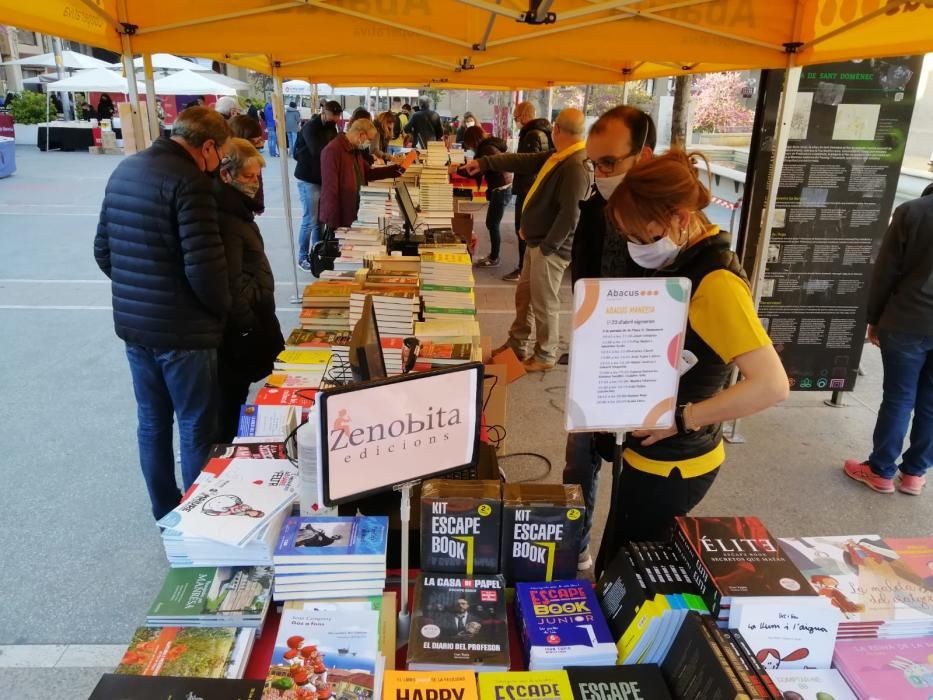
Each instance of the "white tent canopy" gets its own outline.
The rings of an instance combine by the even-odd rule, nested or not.
[[[152,66],[154,70],[172,71],[181,70],[189,70],[197,72],[210,72],[212,68],[168,53],[155,53],[151,55]],[[141,70],[144,66],[144,62],[143,57],[134,58],[134,67]],[[113,68],[122,68],[123,64],[120,62],[112,64]]]
[[[418,97],[419,91],[415,89],[403,88],[390,88],[387,90],[383,88],[349,87],[341,87],[334,90],[332,94],[340,96],[359,96],[366,95],[369,90],[370,95],[375,95],[375,90],[379,90],[380,95],[384,96],[388,92],[389,97]]]
[[[70,50],[63,50],[62,55],[62,68],[72,70],[79,69],[110,68],[111,64],[93,57]],[[52,68],[57,67],[55,53],[47,53],[33,56],[3,63],[2,65],[13,65]]]
[[[181,70],[154,82],[155,94],[160,95],[200,95],[204,94],[221,95],[236,95],[237,89],[217,81],[212,76],[207,76],[202,73],[196,73],[189,70]]]
[[[51,92],[112,92],[126,94],[130,91],[127,80],[120,75],[111,70],[102,68],[95,68],[79,71],[75,75],[47,84],[47,90]],[[144,88],[141,84],[137,83],[139,89],[142,93]]]
[[[313,93],[312,88],[312,84],[303,80],[292,80],[283,82],[283,94],[287,96],[311,96]],[[316,84],[317,95],[328,95],[333,94],[333,88],[327,84]]]
[[[211,71],[209,72],[200,74],[213,81],[232,88],[238,91],[243,90],[247,90],[250,88],[249,84],[233,77]]]

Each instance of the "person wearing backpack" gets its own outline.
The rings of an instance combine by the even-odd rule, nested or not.
[[[298,239],[298,258],[297,263],[302,270],[311,271],[309,256],[311,249],[321,240],[321,226],[319,218],[319,207],[322,183],[321,170],[321,152],[337,135],[337,123],[343,112],[341,104],[336,101],[328,101],[320,112],[303,125],[295,145],[296,166],[293,174],[296,178],[303,211]]]
[[[553,151],[554,147],[551,134],[551,125],[548,120],[536,117],[536,110],[533,103],[525,101],[515,106],[513,118],[520,128],[517,153],[535,153]],[[527,243],[517,234],[521,227],[522,211],[525,199],[538,173],[533,173],[515,173],[512,185],[512,191],[515,196],[515,227],[519,254],[517,268],[503,277],[503,281],[518,282],[520,277]]]

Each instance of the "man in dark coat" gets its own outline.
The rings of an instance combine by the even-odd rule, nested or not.
[[[225,253],[219,230],[210,178],[204,174],[219,168],[230,129],[221,115],[202,106],[184,110],[175,121],[171,138],[158,138],[151,147],[120,162],[108,181],[94,244],[96,263],[112,281],[113,313],[116,333],[125,343],[137,404],[139,454],[155,518],[159,519],[177,506],[182,496],[174,477],[173,420],[176,415],[179,423],[183,485],[186,491],[200,473],[216,435],[216,407],[217,353],[231,301]]]
[[[403,170],[397,165],[376,168],[372,168],[364,156],[363,149],[376,138],[377,132],[375,126],[369,119],[355,120],[346,133],[340,134],[325,147],[321,155],[322,189],[319,210],[320,222],[334,229],[351,226],[356,219],[359,207],[359,192],[361,187],[371,181],[399,176]]]
[[[343,109],[338,101],[328,101],[324,105],[320,113],[304,124],[299,134],[295,148],[296,167],[294,173],[297,183],[303,210],[298,243],[298,264],[304,271],[311,271],[309,252],[321,238],[319,211],[322,181],[321,176],[321,152],[337,135],[337,123],[341,117]]]
[[[403,130],[412,136],[412,147],[425,150],[430,142],[443,140],[444,133],[443,126],[439,115],[432,108],[431,99],[423,96],[419,101],[420,108],[410,119]]]
[[[549,152],[554,149],[551,133],[551,124],[547,119],[537,118],[534,104],[526,101],[518,104],[514,109],[513,118],[520,128],[518,145],[515,151],[520,154]],[[514,214],[515,229],[518,240],[519,259],[516,269],[504,276],[502,280],[517,282],[520,276],[526,249],[526,241],[517,235],[521,228],[524,202],[538,172],[515,173],[511,192],[516,196]]]

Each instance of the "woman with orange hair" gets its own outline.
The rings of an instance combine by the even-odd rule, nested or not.
[[[678,149],[639,163],[628,172],[609,200],[606,211],[610,222],[626,242],[621,268],[613,276],[640,277],[687,277],[692,283],[684,355],[690,367],[680,378],[674,428],[632,431],[623,446],[623,468],[601,552],[601,563],[607,563],[621,545],[630,541],[664,540],[669,536],[675,516],[687,514],[705,496],[725,458],[721,423],[757,413],[785,399],[789,389],[784,368],[756,314],[747,279],[736,255],[729,249],[729,235],[710,223],[702,210],[711,203],[710,191],[700,179],[693,157]],[[739,367],[743,380],[727,388],[734,367]]]

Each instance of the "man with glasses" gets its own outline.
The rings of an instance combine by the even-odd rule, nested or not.
[[[587,200],[580,203],[580,216],[573,238],[571,269],[572,284],[583,278],[597,278],[603,276],[603,268],[613,266],[608,258],[617,259],[616,250],[624,255],[625,241],[611,230],[605,215],[605,208],[610,197],[629,171],[638,163],[651,157],[656,144],[656,128],[650,116],[632,106],[618,106],[601,115],[591,128],[586,141],[586,166],[592,182]],[[614,446],[614,435],[608,435],[601,439],[596,433],[568,433],[562,483],[581,485],[586,506],[578,567],[582,570],[592,567],[592,558],[589,551],[590,534],[596,500],[599,471],[602,463],[601,451],[607,459],[611,459]]]
[[[183,485],[187,491],[204,466],[217,429],[217,353],[231,299],[225,252],[219,230],[211,179],[205,174],[218,171],[231,130],[221,114],[203,107],[192,107],[177,115],[170,138],[160,137],[147,149],[125,159],[116,167],[107,185],[94,244],[95,261],[112,282],[112,306],[116,334],[125,342],[137,405],[137,436],[140,462],[156,520],[178,506],[182,492],[176,483],[173,443],[173,418],[178,417]]]
[[[556,151],[530,154],[506,154],[484,157],[470,162],[463,168],[471,175],[489,171],[538,173],[523,202],[522,227],[518,233],[528,244],[515,296],[516,316],[509,331],[509,339],[498,351],[511,348],[522,361],[527,372],[541,372],[553,369],[558,359],[560,298],[559,293],[565,270],[570,263],[573,237],[580,211],[579,204],[589,186],[590,178],[583,163],[585,118],[579,110],[569,108],[562,111],[555,121],[552,133]],[[533,353],[528,352],[533,341]]]

